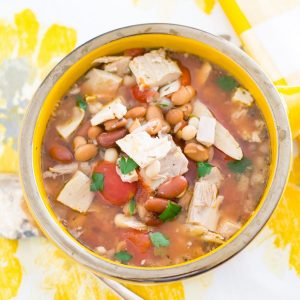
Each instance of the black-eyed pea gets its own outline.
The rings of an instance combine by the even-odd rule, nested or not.
[[[118,157],[118,151],[114,148],[109,148],[105,150],[104,156],[104,160],[107,161],[114,163],[117,161]]]
[[[157,107],[159,106],[153,105],[149,105],[146,112],[146,119],[149,121],[154,119],[158,119],[163,120],[164,118],[161,108]]]
[[[197,132],[197,130],[194,126],[190,125],[185,126],[182,130],[182,139],[186,141],[188,141],[192,139],[196,136]]]
[[[179,106],[180,106],[184,105],[188,103],[192,100],[196,93],[195,89],[191,86],[190,85],[186,86],[181,86],[177,91],[173,93],[171,99],[174,105]]]
[[[96,139],[96,138],[99,134],[103,132],[102,128],[101,128],[98,126],[92,126],[88,129],[88,133],[87,133],[89,138],[92,139]]]
[[[87,161],[95,157],[98,153],[98,149],[96,145],[92,144],[86,144],[78,147],[75,151],[74,155],[76,160],[79,161],[83,161],[81,162]]]
[[[166,114],[166,121],[171,125],[175,125],[183,120],[183,116],[184,116],[182,111],[178,108],[176,108],[169,110]]]
[[[153,125],[149,126],[146,130],[150,135],[156,135],[162,128],[162,120],[158,118],[156,118],[151,120],[151,124],[153,121]]]
[[[80,146],[87,144],[87,143],[86,139],[82,136],[76,136],[75,138],[74,136],[73,143],[73,149],[75,150]]]
[[[188,124],[195,127],[197,129],[198,129],[199,121],[200,120],[196,117],[192,117],[188,120]]]
[[[145,116],[146,112],[146,108],[142,106],[138,106],[133,108],[129,110],[128,110],[125,116],[127,119],[131,119],[142,118]]]

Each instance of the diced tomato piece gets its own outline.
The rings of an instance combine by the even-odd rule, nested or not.
[[[181,64],[179,64],[180,69],[182,73],[181,78],[181,83],[183,86],[190,85],[191,83],[191,77],[190,72],[188,68]]]
[[[155,91],[150,89],[148,89],[140,90],[138,85],[134,85],[136,86],[131,87],[131,91],[134,98],[138,101],[144,103],[146,103],[148,98],[152,97],[155,93]]]
[[[99,192],[107,202],[114,205],[121,206],[125,204],[136,194],[137,188],[137,183],[135,182],[129,183],[123,182],[119,176],[116,171],[116,165],[117,164],[105,161],[100,161],[94,169],[94,172],[98,172],[104,174],[104,187],[102,192]]]
[[[151,243],[148,233],[136,231],[137,230],[132,230],[124,233],[124,237],[126,242],[127,248],[130,253],[134,252],[136,253],[137,251],[141,253],[145,253],[151,246]]]
[[[145,53],[145,49],[143,48],[131,48],[133,49],[128,49],[124,51],[124,55],[127,56],[135,57],[138,56],[143,55]]]

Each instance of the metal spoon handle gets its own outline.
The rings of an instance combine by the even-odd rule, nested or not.
[[[103,282],[117,295],[123,300],[142,300],[144,299],[140,297],[131,291],[121,284],[113,280],[103,278],[96,276],[99,280]]]

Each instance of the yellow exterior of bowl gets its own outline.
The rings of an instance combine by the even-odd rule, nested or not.
[[[269,191],[275,172],[278,155],[277,151],[278,145],[278,138],[276,132],[276,127],[270,110],[266,100],[255,82],[249,75],[246,70],[242,69],[239,65],[219,51],[201,42],[188,38],[173,35],[163,34],[143,34],[119,39],[109,43],[89,53],[81,59],[65,72],[53,87],[45,100],[36,124],[33,141],[33,167],[37,186],[42,199],[49,212],[59,225],[63,231],[73,239],[81,247],[95,256],[114,264],[120,264],[117,262],[111,261],[98,255],[76,241],[59,221],[53,211],[47,197],[43,182],[41,168],[41,146],[47,123],[58,102],[67,91],[91,66],[92,61],[99,57],[107,55],[117,54],[128,48],[155,48],[164,47],[181,52],[187,52],[208,60],[218,65],[226,70],[234,76],[245,87],[251,92],[263,114],[268,126],[271,141],[272,157],[272,161],[270,167],[270,173],[266,188],[260,202],[255,211],[249,219],[237,233],[222,245],[210,252],[196,259],[181,264],[163,267],[151,268],[154,269],[171,268],[175,266],[184,265],[208,256],[222,248],[232,241],[255,216],[263,204]],[[149,268],[132,266],[132,268],[143,269]]]

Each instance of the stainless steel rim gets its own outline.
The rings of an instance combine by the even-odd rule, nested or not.
[[[182,279],[204,272],[222,263],[243,249],[256,235],[266,223],[277,204],[283,192],[287,180],[291,158],[291,151],[292,143],[289,124],[284,105],[274,86],[256,63],[237,47],[223,39],[203,31],[194,28],[173,24],[142,24],[121,28],[101,35],[89,41],[76,49],[62,60],[50,73],[41,85],[34,96],[25,116],[21,133],[19,146],[20,156],[20,171],[24,189],[35,217],[47,235],[63,250],[71,257],[97,274],[103,274],[117,279],[141,282],[164,282]],[[148,34],[156,33],[177,35],[198,40],[211,46],[224,53],[245,69],[256,82],[267,100],[277,126],[277,134],[279,138],[277,167],[275,176],[265,202],[252,221],[233,241],[218,251],[197,261],[180,266],[175,266],[171,268],[151,269],[142,270],[135,268],[113,264],[98,258],[78,246],[74,240],[63,232],[58,225],[52,218],[40,197],[33,172],[33,157],[32,144],[36,121],[45,98],[55,83],[66,70],[82,57],[93,50],[107,43],[120,38],[144,33]]]

